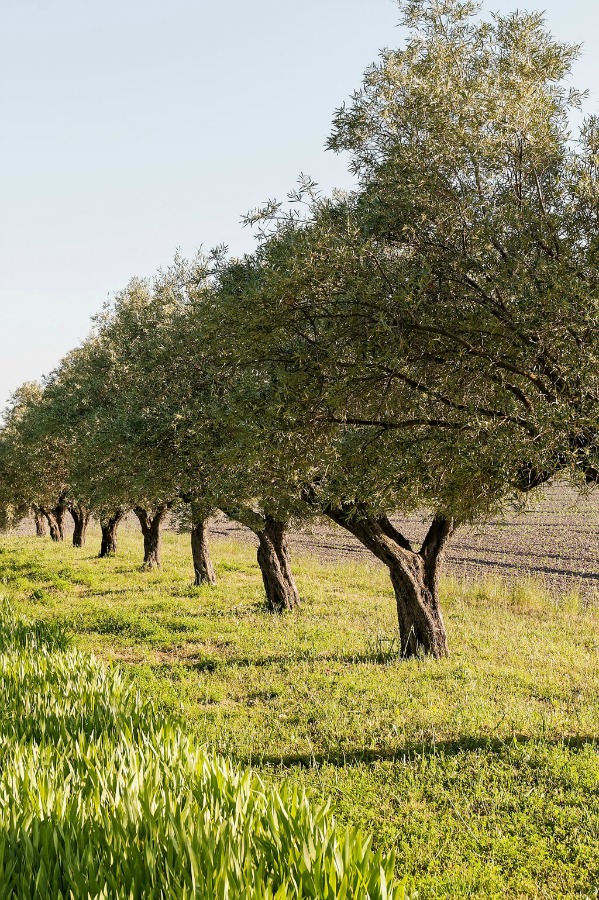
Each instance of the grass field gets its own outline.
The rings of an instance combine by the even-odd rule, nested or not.
[[[452,657],[442,662],[397,660],[393,599],[384,569],[361,560],[321,562],[307,555],[293,559],[304,603],[299,611],[277,618],[264,611],[259,571],[250,545],[224,540],[213,543],[219,586],[193,588],[186,536],[166,533],[162,571],[140,573],[140,539],[135,531],[124,530],[116,559],[96,560],[98,535],[93,533],[83,551],[24,536],[0,538],[0,591],[32,619],[59,620],[67,625],[77,646],[116,664],[164,709],[181,711],[199,742],[251,765],[268,781],[286,776],[304,785],[315,798],[330,798],[337,819],[373,831],[377,848],[396,848],[398,873],[412,876],[419,897],[599,897],[599,605],[575,591],[556,600],[538,583],[522,579],[512,584],[495,579],[474,583],[453,579],[444,582],[443,593]]]

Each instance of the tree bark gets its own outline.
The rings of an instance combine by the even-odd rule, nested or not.
[[[299,605],[300,601],[299,593],[293,577],[284,523],[267,514],[264,520],[264,526],[262,530],[256,532],[259,542],[257,558],[261,571],[269,609],[274,612],[282,612],[293,609]]]
[[[134,507],[133,511],[139,519],[144,541],[144,557],[142,569],[147,570],[160,567],[161,563],[160,559],[161,539],[161,525],[170,507],[171,503],[165,503],[159,505],[153,513],[150,512],[141,507]]]
[[[254,532],[258,538],[259,544],[257,554],[257,559],[261,572],[266,595],[267,604],[270,611],[280,613],[297,607],[300,603],[300,596],[292,573],[289,550],[286,538],[286,524],[270,515],[263,516],[248,507],[222,508],[226,515],[240,522]]]
[[[46,520],[42,511],[39,507],[35,506],[32,508],[33,512],[36,530],[36,535],[39,537],[45,537],[47,533],[46,526]]]
[[[73,546],[79,548],[85,546],[87,528],[91,514],[89,510],[80,503],[69,505],[69,510],[74,522],[74,528],[72,540]]]
[[[61,533],[61,530],[52,510],[48,509],[49,510],[44,510],[44,514],[48,522],[50,534],[50,536],[53,542],[61,542],[64,538],[64,533]]]
[[[55,507],[40,507],[40,510],[47,520],[49,527],[51,539],[55,542],[60,542],[64,541],[64,521],[67,509],[66,498],[60,497]]]
[[[216,585],[216,576],[213,565],[211,560],[207,538],[207,520],[204,519],[193,524],[191,532],[191,546],[195,577],[194,581],[195,587],[204,584]]]
[[[103,558],[115,555],[117,551],[117,529],[125,513],[124,509],[119,509],[113,515],[101,522],[101,532],[102,534],[99,558]]]
[[[388,567],[396,600],[402,656],[408,658],[424,654],[439,659],[449,655],[447,636],[439,601],[438,587],[440,566],[447,541],[457,527],[453,519],[442,516],[435,516],[419,551],[414,551],[408,540],[397,530],[386,516],[375,517],[362,509],[342,505],[325,509],[326,514],[339,525],[349,531]]]

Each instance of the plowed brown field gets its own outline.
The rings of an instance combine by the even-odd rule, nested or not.
[[[445,572],[472,579],[488,576],[499,576],[510,579],[523,576],[532,576],[542,581],[553,595],[576,590],[589,599],[599,595],[599,490],[582,498],[564,484],[546,489],[543,499],[524,512],[510,514],[476,528],[464,528],[456,533],[447,550]],[[290,542],[292,549],[317,555],[323,559],[356,558],[373,559],[372,555],[349,533],[333,525],[320,525],[301,532],[293,532]],[[253,534],[237,523],[220,516],[213,522],[212,537],[236,537],[242,540],[255,541]],[[417,541],[423,537],[425,529],[421,516],[393,519],[411,540]]]

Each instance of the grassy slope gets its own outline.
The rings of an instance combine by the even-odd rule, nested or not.
[[[123,535],[117,559],[95,560],[96,533],[82,552],[33,538],[1,538],[0,589],[30,616],[67,621],[80,646],[124,665],[143,689],[168,708],[182,709],[201,740],[276,779],[283,771],[309,787],[314,795],[331,797],[337,818],[374,830],[378,846],[397,848],[399,870],[414,874],[420,897],[596,897],[599,873],[599,611],[596,605],[583,609],[573,596],[556,605],[535,585],[521,584],[514,590],[492,582],[476,586],[447,581],[443,593],[453,657],[443,663],[397,661],[393,656],[394,609],[384,570],[374,566],[318,563],[306,557],[294,560],[304,604],[299,612],[277,619],[264,611],[259,573],[250,546],[220,542],[213,545],[220,585],[216,588],[192,588],[186,537],[166,534],[162,572],[139,573],[140,538],[133,532]]]

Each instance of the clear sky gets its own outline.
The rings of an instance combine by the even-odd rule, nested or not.
[[[240,224],[241,215],[271,197],[283,198],[303,170],[325,189],[351,186],[345,160],[323,150],[333,112],[360,83],[362,72],[382,47],[400,45],[395,0],[0,0],[0,408],[18,385],[50,371],[64,353],[87,336],[90,316],[134,275],[145,276],[168,264],[177,246],[186,254],[224,242],[237,254],[252,247],[252,233]],[[585,43],[584,56],[575,71],[576,85],[592,89],[588,109],[599,109],[599,0],[486,0],[486,9],[545,8],[550,26],[559,38]]]

